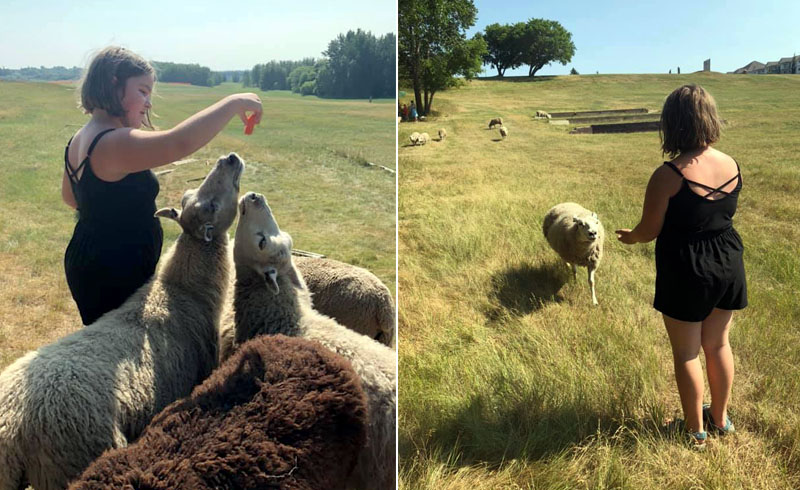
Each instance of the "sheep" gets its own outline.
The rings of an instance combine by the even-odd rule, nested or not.
[[[445,128],[441,128],[438,130],[439,140],[439,141],[443,141],[447,136],[447,133]]]
[[[70,488],[76,490],[98,490],[110,488],[186,489],[249,488],[335,489],[343,488],[366,441],[367,409],[365,396],[359,378],[348,361],[314,341],[276,335],[258,337],[247,342],[188,397],[171,404],[154,418],[139,440],[127,447],[108,451],[95,461]]]
[[[409,138],[412,145],[412,146],[416,146],[418,143],[418,142],[420,135],[418,132],[412,132]]]
[[[240,216],[236,231],[234,258],[236,273],[234,298],[235,336],[237,343],[261,334],[282,334],[315,340],[349,360],[360,378],[367,397],[368,413],[367,445],[361,452],[349,485],[364,488],[386,489],[395,487],[396,373],[395,353],[392,349],[342,326],[332,319],[313,310],[309,293],[302,276],[294,266],[291,253],[292,238],[280,230],[263,195],[249,192],[239,200]]]
[[[577,274],[577,266],[583,266],[587,267],[593,306],[598,304],[596,295],[594,274],[602,258],[603,251],[604,229],[596,213],[590,211],[575,203],[568,202],[559,204],[550,209],[545,216],[543,223],[543,232],[550,246],[572,268],[574,280]]]
[[[390,347],[394,345],[395,333],[394,302],[390,292],[380,279],[366,269],[331,259],[323,258],[294,256],[295,265],[303,277],[311,295],[313,308],[325,316],[330,316],[343,326],[374,339]],[[220,334],[220,360],[224,362],[236,348],[233,313],[232,308],[234,287],[231,283],[225,304]]]
[[[234,153],[220,158],[199,188],[187,191],[182,198],[182,214],[174,209],[160,209],[155,216],[172,218],[181,225],[183,232],[162,259],[158,273],[118,308],[109,312],[92,324],[15,361],[0,374],[0,490],[16,490],[24,481],[39,489],[62,489],[106,449],[122,447],[137,437],[153,416],[177,398],[188,395],[217,365],[217,340],[222,302],[229,282],[228,241],[227,231],[236,217],[238,188],[244,162]]]
[[[551,115],[545,111],[537,110],[536,113],[536,117],[538,118],[542,118],[551,119]]]
[[[496,117],[498,118],[491,119],[489,123],[489,128],[492,129],[496,125],[502,126],[503,124],[502,118],[500,117]]]
[[[508,134],[508,131],[506,127],[505,126],[501,126],[499,129],[500,134],[502,138],[506,138]]]
[[[419,137],[417,143],[419,145],[424,145],[430,141],[430,137],[428,133],[424,132],[419,135]]]

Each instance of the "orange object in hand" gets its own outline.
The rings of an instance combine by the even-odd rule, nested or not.
[[[249,135],[252,134],[255,124],[256,118],[256,114],[254,113],[247,118],[245,127],[244,132],[245,135]]]

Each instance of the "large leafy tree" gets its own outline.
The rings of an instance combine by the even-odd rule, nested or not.
[[[457,75],[468,79],[477,75],[480,71],[483,56],[486,52],[486,43],[480,34],[468,40],[464,31],[474,24],[478,10],[471,0],[399,0],[398,9],[399,41],[398,48],[398,60],[402,78],[410,82],[414,91],[416,104],[421,115],[430,113],[434,94],[438,91],[458,84]]]
[[[496,23],[486,26],[483,36],[487,44],[487,54],[483,56],[483,63],[489,65],[496,69],[499,77],[504,76],[505,71],[509,68],[513,69],[522,65],[522,48],[521,44],[525,31],[525,23],[520,23],[504,25]]]
[[[575,46],[572,40],[572,35],[559,22],[545,19],[531,19],[525,25],[524,32],[521,42],[522,51],[521,62],[529,66],[529,76],[533,76],[544,66],[556,61],[564,65],[570,62],[575,52]]]

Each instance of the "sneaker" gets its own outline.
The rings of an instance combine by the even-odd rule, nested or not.
[[[710,430],[718,435],[723,436],[735,433],[735,428],[730,418],[726,416],[726,424],[722,427],[718,426],[713,419],[710,410],[710,404],[704,404],[702,409],[704,422],[709,429]]]
[[[687,438],[685,439],[691,449],[697,451],[702,452],[706,450],[707,435],[708,435],[706,431],[695,432],[687,430],[684,419],[675,419],[667,424],[666,428],[668,432]]]

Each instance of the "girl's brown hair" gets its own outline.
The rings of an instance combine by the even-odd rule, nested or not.
[[[113,116],[122,117],[126,114],[121,103],[126,83],[129,78],[149,74],[155,78],[155,72],[152,66],[142,57],[122,47],[111,46],[105,48],[95,55],[80,82],[80,105],[87,113],[91,113],[95,109],[103,109]],[[150,109],[147,109],[143,122],[143,126],[153,129],[150,117]]]
[[[721,129],[721,121],[718,117],[716,104],[712,96],[701,87],[697,85],[692,84],[683,86],[673,91],[666,99],[661,114],[659,131],[662,144],[662,153],[674,158],[680,153],[713,144],[719,140]]]

